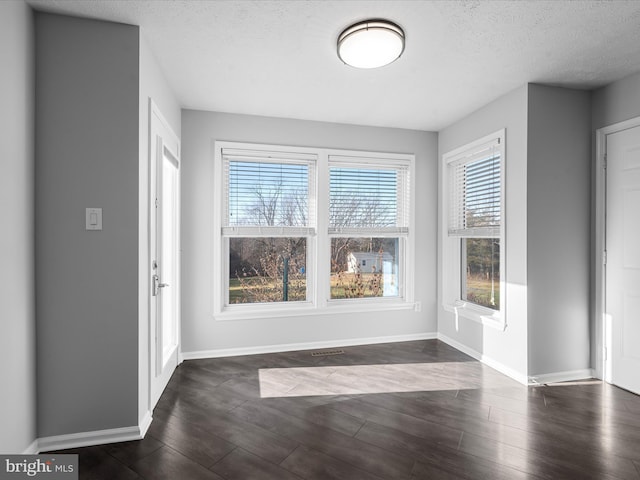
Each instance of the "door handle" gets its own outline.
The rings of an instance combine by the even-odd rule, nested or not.
[[[160,288],[164,288],[169,286],[169,284],[167,283],[161,283],[157,274],[153,274],[153,283],[152,294],[153,296],[157,296]]]

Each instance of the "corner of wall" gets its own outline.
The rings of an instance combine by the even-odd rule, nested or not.
[[[0,177],[0,204],[4,206],[0,211],[0,224],[4,228],[0,240],[0,263],[3,273],[0,277],[0,290],[2,294],[2,320],[0,328],[0,382],[2,389],[0,400],[0,452],[18,454],[33,451],[37,431],[36,405],[37,401],[36,378],[34,210],[34,112],[35,106],[34,83],[34,26],[32,10],[23,2],[0,2],[0,45],[11,47],[3,50],[2,88],[0,92],[0,128],[3,133],[3,165]]]
[[[157,105],[179,137],[181,130],[181,112],[179,104],[168,84],[140,28],[138,35],[139,41],[139,174],[138,197],[138,391],[138,417],[144,431],[149,427],[144,427],[150,419],[150,401],[149,382],[150,370],[149,333],[150,311],[149,299],[151,271],[149,246],[150,236],[149,228],[150,222],[150,194],[149,190],[150,160],[149,146],[150,142],[150,118],[151,100]]]
[[[597,312],[598,304],[597,299],[601,292],[597,292],[603,278],[598,278],[599,272],[599,257],[600,253],[596,253],[598,238],[602,235],[602,231],[598,231],[598,221],[596,215],[598,207],[596,200],[598,169],[596,134],[598,129],[613,125],[640,116],[640,71],[591,92],[590,98],[591,104],[591,147],[592,151],[591,160],[591,186],[592,198],[591,203],[592,217],[591,237],[594,242],[591,253],[590,283],[591,305],[591,323],[590,327],[591,341],[591,364],[597,375],[602,375],[602,356],[603,338],[599,316]]]
[[[442,295],[438,295],[438,335],[476,353],[485,363],[494,365],[514,378],[527,378],[527,298],[526,293],[527,271],[526,257],[527,245],[526,227],[527,153],[527,115],[528,85],[522,85],[439,132],[439,167],[442,168],[442,155],[448,152],[501,129],[506,129],[506,153],[505,157],[506,189],[506,226],[507,250],[505,263],[507,275],[506,313],[508,327],[503,331],[469,320],[459,318],[442,307]],[[438,279],[442,280],[442,250],[439,245]],[[443,229],[442,214],[440,210],[439,231]],[[443,175],[440,171],[440,191],[442,191]]]
[[[588,370],[590,365],[589,329],[590,315],[589,277],[591,217],[590,204],[591,175],[590,96],[586,91],[542,85],[530,84],[529,89],[527,135],[528,139],[527,150],[527,248],[528,330],[528,374],[552,374]]]

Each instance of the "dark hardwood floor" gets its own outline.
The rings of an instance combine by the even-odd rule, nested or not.
[[[313,357],[309,351],[186,361],[176,371],[153,413],[154,420],[144,440],[70,450],[58,453],[79,453],[80,479],[214,480],[365,479],[507,479],[640,479],[640,397],[602,382],[589,381],[531,387],[522,386],[437,340],[430,340],[343,348],[345,354]]]

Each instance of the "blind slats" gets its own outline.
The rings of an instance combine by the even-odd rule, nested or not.
[[[450,188],[449,235],[468,237],[491,237],[500,236],[502,208],[501,201],[502,196],[501,187],[501,160],[500,155],[497,151],[497,142],[492,145],[486,145],[470,154],[449,164],[450,174]]]
[[[315,187],[316,163],[317,157],[305,154],[267,152],[233,149],[224,149],[222,153],[223,163],[225,209],[222,230],[223,235],[272,235],[315,235],[315,214],[316,206]],[[353,157],[342,157],[329,155],[329,219],[328,232],[334,235],[361,234],[374,232],[383,236],[408,234],[410,213],[409,162]]]
[[[379,228],[373,228],[367,229],[366,235],[378,237],[395,237],[399,235],[405,235],[409,233],[409,229],[406,227],[381,227]],[[359,235],[363,234],[363,229],[356,227],[329,227],[329,235],[336,235],[347,236],[352,235]]]
[[[222,228],[222,234],[230,237],[234,236],[249,237],[253,236],[260,237],[297,237],[310,236],[315,235],[315,229],[310,227],[267,227],[269,226],[239,227],[228,226]]]
[[[313,183],[314,164],[305,158],[289,154],[263,153],[264,157],[258,157],[258,151],[252,157],[245,151],[227,151],[223,152],[225,184],[225,217],[223,227],[307,227],[314,224],[309,207],[310,187]]]
[[[349,163],[343,163],[334,158],[330,159],[329,178],[330,201],[329,208],[329,233],[336,234],[361,233],[364,229],[390,233],[405,234],[408,230],[409,194],[408,183],[408,169],[403,165],[394,166],[365,163],[355,165],[352,158]]]

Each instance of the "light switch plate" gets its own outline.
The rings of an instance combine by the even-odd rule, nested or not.
[[[86,208],[86,230],[102,230],[102,208]]]

